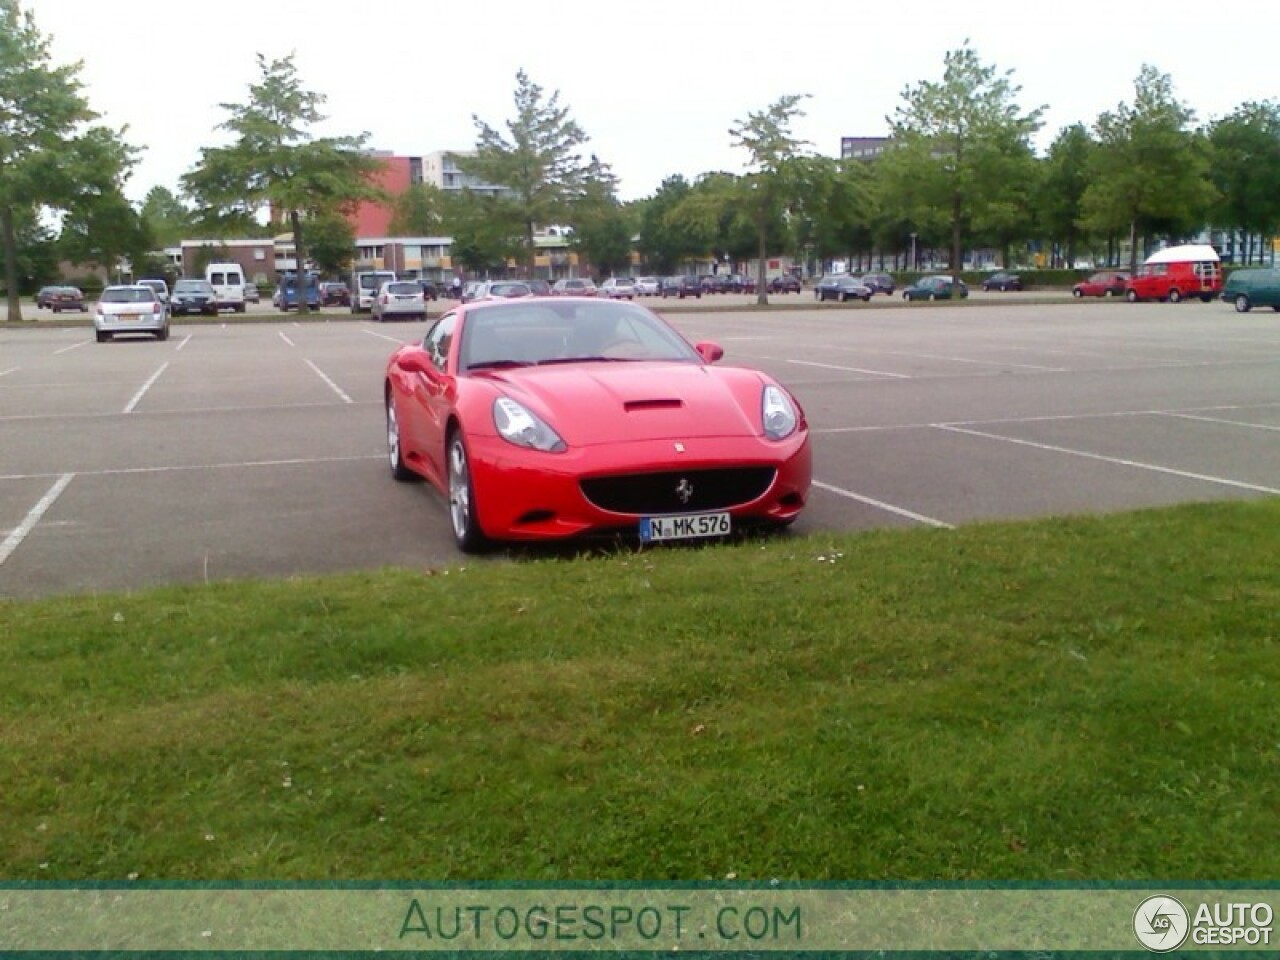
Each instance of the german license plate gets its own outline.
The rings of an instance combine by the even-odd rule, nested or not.
[[[729,512],[642,518],[639,528],[641,542],[654,542],[722,536],[727,536],[731,529]]]

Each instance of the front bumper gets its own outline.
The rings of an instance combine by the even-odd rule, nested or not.
[[[552,540],[594,533],[637,532],[642,515],[680,515],[681,509],[635,512],[604,509],[585,495],[582,480],[657,474],[671,477],[672,490],[684,478],[703,496],[700,484],[715,471],[772,469],[772,479],[761,492],[742,502],[719,501],[687,512],[729,512],[735,528],[756,523],[778,525],[792,522],[805,507],[812,476],[811,450],[805,432],[777,443],[758,438],[704,438],[680,441],[684,452],[676,452],[676,443],[668,439],[578,448],[557,455],[519,448],[496,436],[468,437],[468,450],[479,523],[486,535],[499,540]]]

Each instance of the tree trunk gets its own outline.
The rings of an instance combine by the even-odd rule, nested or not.
[[[20,293],[18,279],[16,240],[13,211],[11,207],[5,206],[0,211],[0,232],[2,236],[3,253],[5,262],[5,281],[7,293],[7,314],[8,322],[15,323],[22,321]]]
[[[952,199],[952,227],[951,250],[950,256],[951,260],[950,269],[954,279],[959,280],[963,268],[962,253],[962,237],[961,220],[963,200],[960,192],[955,192]]]
[[[534,241],[534,225],[531,220],[527,220],[525,225],[526,257],[526,279],[533,279],[536,267],[536,249]]]
[[[1130,259],[1129,270],[1131,275],[1136,274],[1138,259],[1136,220],[1131,220],[1130,231]]]
[[[762,210],[759,215],[758,228],[757,294],[757,305],[768,305],[768,298],[766,274],[767,242],[767,228],[766,219]]]

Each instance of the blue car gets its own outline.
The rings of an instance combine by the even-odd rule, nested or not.
[[[923,300],[934,301],[944,299],[962,299],[968,296],[967,286],[960,279],[942,275],[923,277],[910,286],[906,287],[902,293],[903,299],[908,301]]]
[[[298,309],[297,277],[293,274],[286,274],[282,278],[273,300],[276,307],[285,312]],[[315,274],[311,274],[306,277],[305,292],[305,300],[308,310],[319,311],[321,304],[318,278]]]

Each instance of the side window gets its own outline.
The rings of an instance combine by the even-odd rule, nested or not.
[[[438,370],[444,371],[452,343],[456,320],[456,313],[448,313],[435,323],[428,331],[424,338],[423,347]]]

